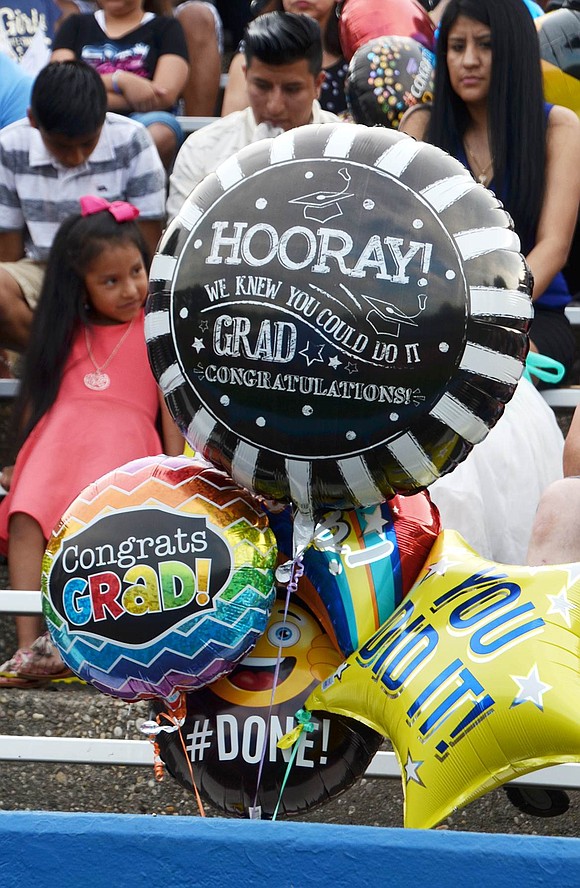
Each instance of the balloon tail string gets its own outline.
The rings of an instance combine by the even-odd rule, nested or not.
[[[290,578],[287,584],[286,595],[283,616],[283,623],[286,622],[289,605],[291,597],[297,590],[299,581],[304,573],[303,557],[301,553],[293,562]],[[266,725],[270,726],[272,713],[274,704],[282,658],[282,645],[280,644],[278,648],[274,673],[272,690],[266,720]],[[258,797],[266,755],[268,742],[269,729],[264,732],[264,738],[260,758],[255,792],[252,809],[254,812],[258,807]]]
[[[159,713],[156,720],[159,725],[161,725],[161,720],[165,720],[177,728],[177,731],[184,755],[196,800],[200,817],[207,817],[203,804],[194,776],[193,769],[181,728],[184,723],[186,712],[186,700],[185,695],[181,694],[178,705],[174,707],[174,712],[163,712]],[[160,755],[159,747],[156,741],[153,741],[156,760],[154,763],[154,771],[156,778],[160,767],[163,774],[163,766]],[[156,761],[159,756],[159,762]]]
[[[206,814],[200,794],[194,777],[193,768],[187,749],[186,743],[181,730],[178,733],[185,758],[187,762],[188,769],[200,816],[205,818]]]
[[[164,764],[161,757],[159,745],[156,740],[152,740],[154,752],[154,777],[156,781],[160,783],[164,780],[164,772],[165,774]]]
[[[288,762],[282,782],[278,799],[271,820],[276,821],[283,794],[298,752],[299,747],[304,736],[301,734],[295,744]]]

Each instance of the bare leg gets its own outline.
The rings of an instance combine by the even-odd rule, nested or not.
[[[0,346],[18,351],[24,351],[28,343],[29,333],[33,315],[31,310],[25,300],[21,289],[13,277],[0,267]]]
[[[148,130],[153,140],[166,171],[170,170],[177,151],[177,141],[175,133],[170,127],[160,123],[148,125]]]
[[[10,586],[14,590],[36,590],[40,588],[42,561],[46,545],[46,541],[39,525],[32,517],[23,513],[15,513],[10,517],[9,528],[8,557]],[[43,622],[41,616],[18,616],[16,620],[18,647],[29,648],[43,631]]]
[[[184,110],[186,116],[212,116],[216,113],[221,71],[221,59],[215,20],[211,10],[202,4],[193,0],[177,7],[175,13],[185,32],[189,57],[190,70],[188,80],[183,90]]]
[[[554,565],[580,561],[580,535],[578,531],[580,524],[580,477],[568,477],[552,483],[542,495],[532,530],[527,557],[527,563],[534,566],[548,564]]]
[[[532,530],[527,556],[527,564],[534,566],[563,564],[580,561],[580,542],[578,532],[580,516],[580,478],[571,476],[554,482],[545,491],[540,501]],[[504,788],[511,803],[526,814],[542,817],[549,817],[565,813],[569,805],[569,795],[560,788],[516,786],[508,783]]]

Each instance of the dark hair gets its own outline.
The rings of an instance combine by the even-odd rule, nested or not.
[[[487,105],[491,152],[494,165],[494,188],[510,214],[526,251],[533,245],[544,195],[546,152],[546,125],[538,35],[532,17],[522,0],[451,0],[442,17],[436,52],[434,101],[426,136],[427,140],[456,156],[462,149],[463,138],[469,123],[468,109],[451,87],[446,61],[449,32],[457,17],[463,15],[490,27],[492,50],[492,72]]]
[[[326,25],[325,31],[323,35],[323,47],[329,54],[342,57],[343,53],[339,36],[339,21],[336,9],[337,5],[335,2],[335,6],[330,15]]]
[[[143,12],[150,12],[157,16],[173,17],[173,5],[170,0],[144,0],[143,5]]]
[[[262,15],[249,23],[244,34],[244,49],[247,67],[249,67],[254,56],[265,64],[275,66],[286,65],[305,59],[308,63],[308,68],[313,75],[318,75],[322,66],[322,43],[320,27],[316,21],[308,16],[282,12],[270,12]]]
[[[32,114],[37,125],[49,133],[57,133],[73,138],[96,133],[103,125],[107,108],[107,95],[102,79],[96,70],[81,60],[71,60],[51,63],[41,70],[37,76],[32,89],[30,106]]]
[[[61,384],[63,371],[78,326],[91,323],[84,280],[87,267],[112,242],[133,242],[142,254],[145,267],[149,268],[149,254],[139,227],[135,221],[118,223],[110,212],[102,211],[88,216],[72,215],[62,223],[55,237],[48,258],[44,280],[32,325],[18,400],[15,406],[17,428],[21,429],[21,441],[25,440],[30,432],[55,401]]]
[[[334,1],[334,8],[331,12],[324,31],[322,35],[323,50],[334,56],[342,56],[343,52],[341,46],[339,36],[339,21],[337,13],[338,0]],[[277,0],[277,7],[280,11],[284,11],[284,7],[283,0]]]

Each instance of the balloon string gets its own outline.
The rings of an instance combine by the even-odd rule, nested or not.
[[[164,778],[164,764],[161,757],[159,745],[157,741],[151,738],[154,750],[154,777],[157,782],[162,782]]]
[[[186,744],[181,730],[178,730],[178,735],[183,751],[192,785],[197,803],[199,813],[201,817],[206,817],[204,806],[195,781],[192,765],[187,750]],[[180,728],[183,724],[184,718],[180,719],[174,715],[169,713],[164,712],[157,715],[157,721],[159,725],[162,718],[164,718],[171,724]]]
[[[282,798],[290,772],[296,758],[297,754],[303,735],[301,734],[295,744],[286,768],[279,795],[271,820],[276,821],[278,812],[282,799]]]
[[[290,599],[293,593],[297,591],[299,581],[304,573],[303,557],[301,553],[293,562],[290,578],[287,585],[286,597],[283,615],[283,623],[286,622]],[[266,725],[270,725],[281,664],[282,658],[282,643],[278,648],[273,680],[272,691],[266,721]],[[255,794],[252,808],[255,812],[258,806],[258,797],[267,750],[269,730],[265,730],[260,759]]]
[[[556,384],[561,381],[565,373],[565,367],[560,362],[545,355],[533,352],[529,352],[526,359],[523,375],[528,381],[532,382],[531,375],[535,376],[541,381],[547,383]]]
[[[294,715],[299,724],[278,742],[277,746],[280,748],[287,748],[293,743],[293,750],[286,768],[279,795],[272,817],[272,821],[276,820],[283,794],[305,732],[313,732],[315,727],[311,719],[311,713],[307,710],[301,709]]]

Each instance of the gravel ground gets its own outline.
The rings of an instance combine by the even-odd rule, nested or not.
[[[44,810],[199,816],[195,798],[167,774],[161,784],[155,781],[152,769],[141,767],[46,764],[4,762],[0,784],[0,810]],[[2,732],[16,735],[139,738],[138,723],[149,716],[147,703],[128,704],[104,696],[90,687],[64,684],[41,690],[5,690],[0,693],[0,717],[3,727]],[[500,789],[488,794],[446,820],[439,828],[466,831],[563,836],[578,836],[580,824],[580,792],[572,791],[570,809],[565,815],[549,819],[529,817],[517,812]],[[295,820],[341,824],[358,824],[385,827],[402,827],[402,791],[398,780],[364,778],[343,795]],[[222,816],[218,811],[206,807],[207,816]]]
[[[3,762],[0,784],[0,810],[39,810],[199,816],[196,799],[168,774],[160,784],[155,781],[152,769],[145,767],[71,765]],[[49,688],[32,690],[0,689],[0,734],[143,739],[137,727],[150,713],[146,702],[130,704],[105,696],[87,685],[60,683]],[[467,831],[580,837],[580,791],[570,792],[570,809],[563,815],[552,818],[540,818],[523,815],[509,803],[502,790],[490,793],[449,817],[439,828]],[[398,780],[364,778],[342,796],[296,819],[302,821],[394,827],[402,827],[402,791]],[[0,614],[0,663],[14,651],[15,639],[11,617]],[[0,590],[8,587],[6,568],[0,565]],[[218,811],[206,806],[206,816],[222,816]],[[569,414],[560,418],[563,430],[567,429]],[[0,409],[0,438],[5,440],[2,425],[4,418]]]

